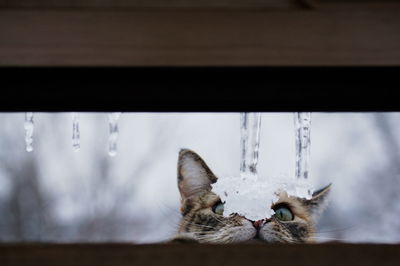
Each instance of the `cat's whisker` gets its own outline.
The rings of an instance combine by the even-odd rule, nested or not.
[[[188,223],[191,225],[198,228],[202,228],[215,229],[215,227],[205,225],[193,223]]]
[[[215,229],[215,227],[201,224],[196,223],[188,221],[190,220],[185,217],[181,218],[189,225],[200,227]],[[227,225],[223,223],[221,223],[224,225]]]
[[[212,235],[209,237],[198,235],[197,237],[196,235],[196,240],[200,241],[201,242],[206,242],[210,243],[217,242],[221,242],[221,239],[217,237],[214,235]]]
[[[214,219],[218,221],[222,226],[230,226],[228,225],[230,224],[225,221],[217,217],[214,217]],[[198,224],[196,225],[201,225],[203,224],[199,224],[191,222],[190,222],[188,218],[184,217],[182,219],[186,221],[189,224],[194,225]],[[213,229],[216,227],[210,226],[209,227],[209,228],[213,228]]]
[[[328,240],[330,239],[312,235],[315,230],[315,220],[325,205],[326,200],[330,187],[330,185],[315,192],[310,200],[307,200],[295,197],[290,197],[284,193],[279,194],[279,207],[277,204],[276,216],[260,228],[259,223],[254,223],[239,215],[221,216],[224,212],[224,205],[216,194],[211,191],[212,184],[216,182],[217,178],[202,159],[194,152],[186,149],[182,149],[179,154],[178,165],[178,187],[181,197],[181,208],[182,217],[178,226],[178,231],[177,240],[192,241],[203,243],[229,243],[246,241],[256,236],[260,239],[266,242],[289,243],[302,243],[311,242],[315,239]],[[318,232],[318,234],[327,234],[330,232]],[[260,231],[256,234],[256,226]]]
[[[216,217],[214,218],[220,223],[224,225],[228,225],[229,224],[224,221]]]

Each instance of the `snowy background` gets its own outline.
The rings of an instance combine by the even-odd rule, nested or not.
[[[239,113],[123,113],[119,121],[118,155],[114,158],[108,155],[108,119],[106,113],[80,113],[81,150],[77,152],[72,149],[72,113],[35,113],[34,150],[29,153],[25,151],[24,113],[0,113],[0,242],[26,241],[79,242],[107,241],[145,243],[165,240],[174,234],[179,218],[179,194],[176,184],[176,170],[177,158],[180,148],[189,148],[201,155],[217,176],[239,176],[240,121]],[[311,179],[316,188],[333,182],[330,204],[318,226],[318,240],[325,241],[400,243],[400,133],[400,113],[313,113],[311,131]],[[262,118],[260,153],[258,169],[260,176],[294,175],[295,156],[293,118],[293,113],[263,113]]]

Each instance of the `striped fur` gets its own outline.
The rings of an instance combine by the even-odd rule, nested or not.
[[[315,229],[315,220],[321,212],[321,206],[325,206],[327,195],[330,189],[330,185],[316,192],[311,200],[306,200],[288,196],[285,192],[279,193],[279,200],[275,205],[284,205],[288,207],[294,215],[293,221],[281,221],[274,216],[261,222],[259,227],[254,226],[254,221],[251,221],[242,216],[235,214],[231,214],[228,218],[213,212],[213,207],[221,201],[215,193],[211,192],[211,184],[217,181],[217,178],[208,167],[201,157],[194,152],[186,149],[180,151],[178,162],[178,185],[181,195],[181,208],[182,218],[179,225],[178,233],[171,242],[225,243],[251,242],[290,243],[306,243],[313,242],[313,238]]]

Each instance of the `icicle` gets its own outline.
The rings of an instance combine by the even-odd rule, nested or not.
[[[243,179],[249,178],[257,180],[257,168],[259,149],[260,139],[261,117],[261,113],[240,113],[241,121],[241,159],[240,172]]]
[[[25,133],[25,135],[26,151],[29,152],[33,151],[33,145],[32,147],[33,139],[34,124],[33,117],[33,112],[26,112],[25,115],[25,119],[24,126],[26,135]]]
[[[269,207],[279,200],[278,193],[284,190],[290,196],[305,198],[311,198],[312,192],[312,188],[308,182],[309,172],[308,166],[310,150],[310,131],[311,113],[295,113],[296,139],[296,154],[298,159],[296,166],[296,178],[286,175],[273,178],[263,179],[257,177],[257,170],[261,117],[261,113],[241,113],[241,162],[240,173],[242,178],[226,177],[219,177],[216,183],[212,184],[212,191],[220,197],[221,201],[225,203],[223,214],[226,217],[234,213],[244,216],[248,219],[255,221],[269,218],[274,214],[274,210]]]
[[[117,141],[119,132],[118,127],[118,120],[121,114],[120,112],[114,112],[109,114],[109,128],[110,132],[109,139],[109,155],[111,156],[115,156],[117,153]]]
[[[276,184],[268,183],[266,179],[258,179],[257,167],[260,141],[261,119],[261,113],[240,113],[241,123],[241,140],[240,138],[241,147],[240,178],[236,177],[219,177],[216,183],[212,184],[212,191],[220,196],[222,202],[225,202],[223,214],[226,217],[233,213],[237,213],[244,216],[249,219],[255,221],[270,217],[275,213],[269,206],[279,199],[275,193],[278,187]]]
[[[73,114],[72,112],[72,120],[73,124],[72,131],[72,144],[73,148],[75,151],[79,151],[80,147],[80,134],[79,125],[78,114],[74,112]]]
[[[296,190],[296,194],[300,197],[311,198],[312,192],[311,186],[309,184],[309,169],[310,147],[310,136],[311,116],[311,112],[301,112],[299,113],[294,113],[295,140],[296,150],[296,161],[295,174],[298,184]]]

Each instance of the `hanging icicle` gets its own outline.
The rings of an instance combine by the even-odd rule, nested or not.
[[[78,115],[76,112],[72,113],[72,124],[73,122],[72,131],[72,144],[73,148],[75,151],[79,151],[80,147],[80,133]]]
[[[243,179],[245,179],[250,176],[256,179],[257,177],[257,168],[259,149],[260,140],[261,118],[261,113],[240,113],[241,123],[241,159],[240,172]]]
[[[33,112],[26,112],[25,115],[24,130],[25,128],[25,135],[26,151],[29,152],[33,151],[33,145],[32,147],[33,139],[34,124],[33,117]]]
[[[312,194],[312,190],[309,184],[309,169],[310,147],[310,136],[311,116],[311,112],[298,112],[294,114],[295,139],[296,153],[296,158],[295,175],[298,182],[297,191],[297,195],[301,197],[310,198]]]
[[[296,176],[299,178],[293,178],[292,175],[285,175],[260,179],[257,174],[258,153],[260,142],[261,113],[240,113],[241,123],[241,165],[240,170],[241,178],[229,177],[219,177],[216,183],[212,184],[212,191],[218,195],[224,204],[223,216],[227,217],[233,213],[236,213],[254,221],[270,218],[274,214],[274,210],[269,207],[279,200],[278,193],[284,191],[290,196],[305,198],[311,198],[312,192],[312,186],[308,183],[309,171],[308,165],[310,150],[310,131],[311,113],[303,113],[295,114],[296,137],[296,154],[298,159],[296,166]]]
[[[236,213],[254,221],[271,217],[275,212],[269,207],[279,199],[275,193],[279,187],[277,184],[271,183],[266,179],[259,179],[257,169],[260,141],[261,119],[261,113],[240,113],[240,127],[241,137],[240,142],[241,148],[240,177],[222,177],[218,178],[217,182],[212,185],[212,191],[220,196],[222,202],[224,202],[224,208],[223,215],[227,217],[232,213]]]
[[[115,156],[117,153],[117,142],[119,133],[118,124],[118,120],[120,117],[121,113],[119,112],[113,112],[108,115],[109,119],[109,129],[110,133],[109,138],[109,155],[111,156]]]

